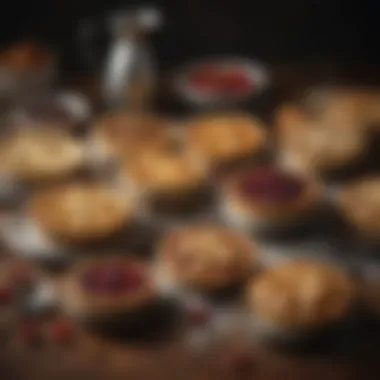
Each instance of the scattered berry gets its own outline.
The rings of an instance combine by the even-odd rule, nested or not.
[[[52,322],[49,327],[48,332],[49,330],[49,337],[53,342],[58,343],[67,343],[73,339],[73,330],[72,326],[68,321],[62,320],[57,320],[59,321]]]

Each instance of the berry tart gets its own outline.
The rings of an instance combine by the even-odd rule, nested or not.
[[[222,186],[219,202],[219,210],[222,217],[227,223],[249,232],[271,232],[288,230],[291,226],[299,226],[313,220],[321,204],[322,191],[319,185],[305,177],[295,174],[273,166],[260,166],[237,173],[229,178]]]
[[[168,304],[158,293],[154,283],[150,268],[142,262],[115,256],[83,262],[73,267],[63,279],[60,288],[60,297],[62,310],[80,324],[95,332],[104,333],[113,337],[123,337],[136,338],[147,333],[157,333],[164,321],[163,314],[168,313]]]

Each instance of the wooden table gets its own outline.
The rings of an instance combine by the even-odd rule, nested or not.
[[[0,375],[2,379],[11,380],[89,379],[95,380],[106,379],[177,380],[235,380],[239,379],[276,380],[361,380],[379,379],[380,365],[379,360],[339,361],[326,358],[310,357],[306,358],[272,352],[258,346],[249,351],[253,361],[246,367],[240,369],[231,363],[231,358],[237,348],[227,342],[199,353],[190,353],[182,342],[166,343],[159,347],[147,347],[143,348],[121,347],[107,343],[96,343],[83,336],[71,345],[64,347],[47,346],[43,348],[30,348],[17,344],[2,350],[0,360]]]

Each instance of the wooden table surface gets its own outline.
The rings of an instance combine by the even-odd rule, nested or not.
[[[17,343],[2,350],[0,358],[0,379],[9,380],[91,379],[96,380],[107,379],[166,380],[170,379],[197,380],[234,380],[238,379],[277,380],[335,380],[380,379],[380,364],[378,360],[360,360],[342,361],[319,357],[298,357],[294,355],[270,351],[258,346],[250,348],[251,362],[245,368],[240,368],[235,365],[232,358],[242,349],[232,342],[224,342],[200,352],[190,351],[183,342],[168,342],[159,347],[148,347],[140,348],[116,345],[104,342],[95,343],[87,337],[82,337],[67,347],[50,346],[31,348]]]
[[[0,380],[49,380],[84,379],[167,380],[233,380],[237,379],[276,380],[380,380],[380,361],[372,357],[356,357],[349,359],[340,359],[317,356],[299,356],[288,353],[279,353],[258,345],[249,346],[250,363],[240,370],[233,359],[242,349],[244,353],[248,349],[230,338],[200,351],[190,350],[184,337],[157,346],[151,345],[140,347],[121,345],[98,340],[82,332],[78,332],[77,339],[70,345],[61,347],[50,344],[39,347],[28,347],[14,339],[6,345],[0,345]],[[364,83],[379,83],[380,76],[376,76],[372,68],[365,67],[359,68],[345,66],[345,70],[340,70],[338,65],[316,65],[309,67],[299,64],[290,66],[283,65],[276,67],[275,76],[276,83],[285,86],[300,83],[312,83],[336,78],[341,79],[364,78]],[[85,93],[94,94],[93,82],[84,81],[80,87]]]

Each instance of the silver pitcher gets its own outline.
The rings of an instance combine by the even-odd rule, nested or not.
[[[148,41],[149,34],[159,29],[162,24],[162,13],[156,8],[137,8],[139,9],[114,12],[104,20],[103,32],[95,20],[88,21],[82,24],[80,33],[82,50],[87,61],[100,73],[101,79],[101,90],[106,105],[111,108],[144,109],[149,106],[153,96],[156,83],[156,68],[151,50]],[[111,34],[111,42],[106,51],[100,54],[95,45],[96,39],[102,33]]]

